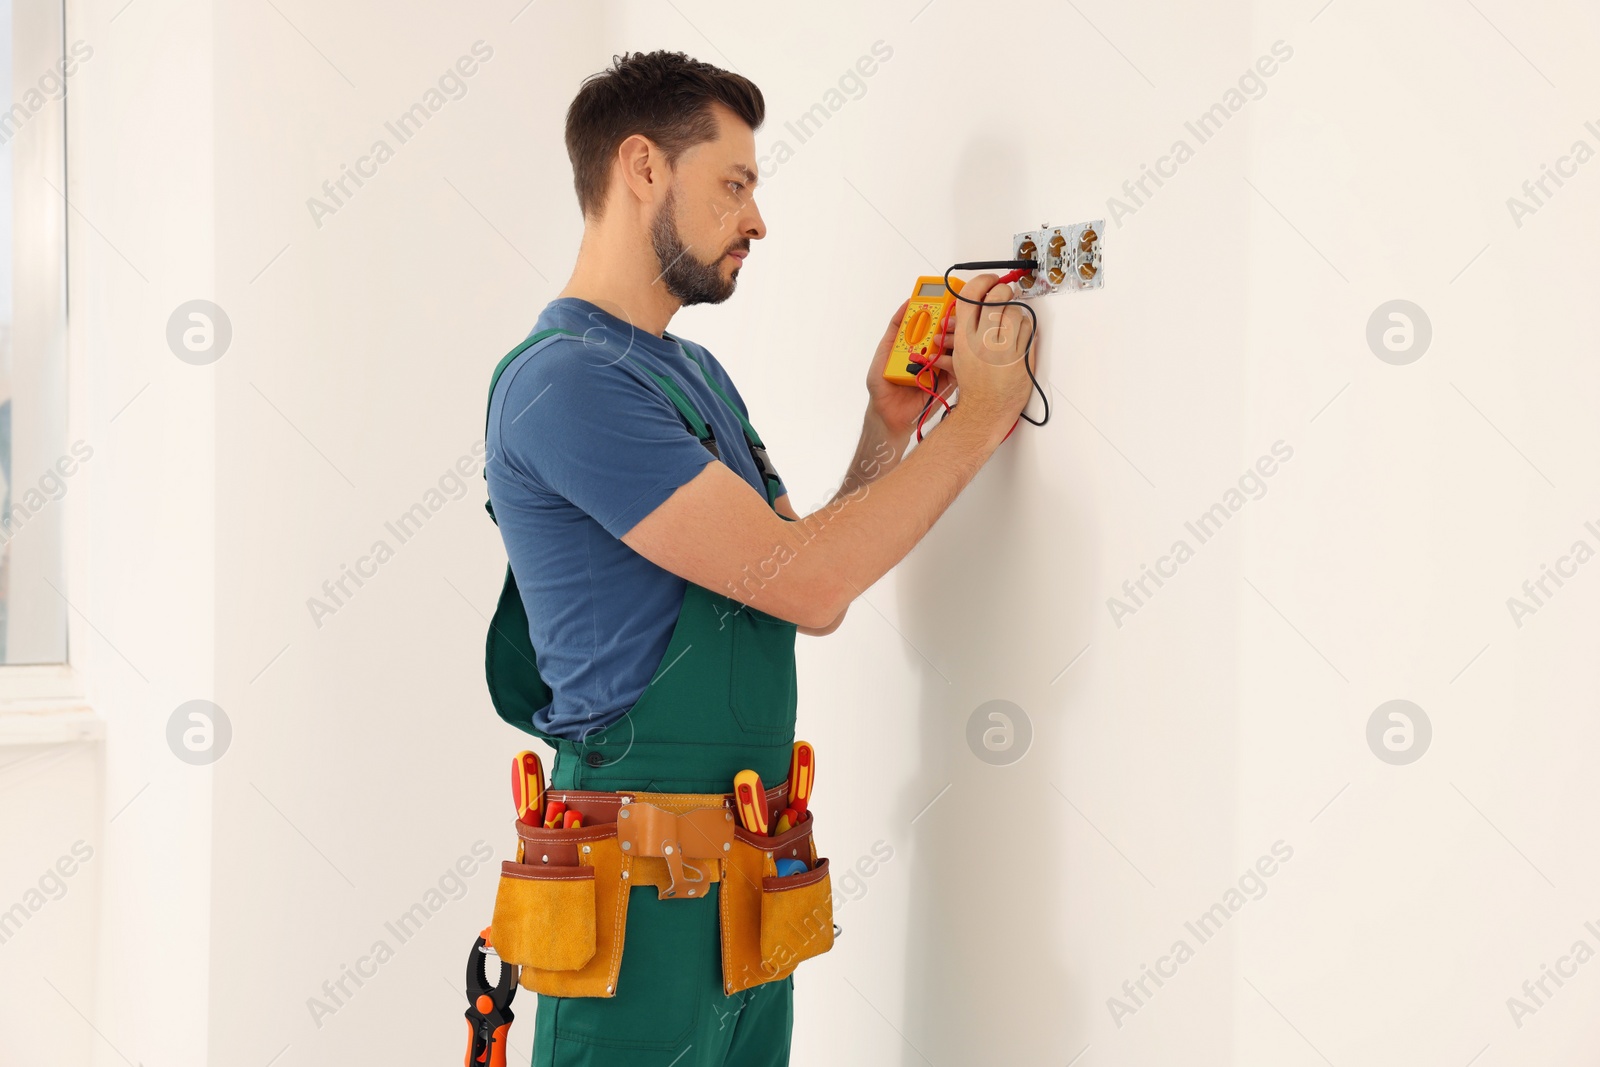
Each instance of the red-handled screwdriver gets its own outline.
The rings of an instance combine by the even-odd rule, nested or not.
[[[799,741],[793,744],[788,783],[788,807],[793,808],[802,819],[808,817],[808,803],[814,787],[816,758],[814,748],[809,742]]]
[[[512,772],[512,789],[518,820],[529,825],[539,825],[544,806],[544,783],[541,760],[535,752],[524,750],[514,757]]]

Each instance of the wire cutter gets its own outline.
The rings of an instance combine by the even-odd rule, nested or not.
[[[466,965],[466,992],[469,1003],[465,1016],[469,1026],[469,1041],[463,1067],[505,1067],[507,1034],[514,1018],[510,1006],[516,992],[520,968],[501,960],[497,984],[491,987],[487,979],[485,958],[490,948],[489,931],[486,927],[475,940]]]

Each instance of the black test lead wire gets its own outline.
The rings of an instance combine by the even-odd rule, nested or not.
[[[996,302],[974,300],[954,291],[950,286],[950,273],[955,270],[975,270],[1008,269],[1015,270],[1038,269],[1039,263],[1032,259],[1003,260],[962,262],[954,264],[945,271],[943,277],[946,289],[956,300],[983,307],[1019,306],[1029,314],[1031,321],[1031,329],[1025,344],[1023,356],[1024,365],[1033,387],[1040,397],[1044,407],[1043,418],[1035,419],[1029,416],[1025,409],[1019,414],[1021,419],[1035,426],[1043,426],[1049,421],[1050,409],[1048,396],[1040,384],[1033,370],[1030,357],[1032,342],[1037,333],[1037,315],[1027,302],[1016,299]]]

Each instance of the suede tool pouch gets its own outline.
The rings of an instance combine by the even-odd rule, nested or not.
[[[615,824],[556,831],[518,823],[521,862],[503,861],[490,933],[495,950],[503,961],[521,966],[520,985],[540,994],[567,997],[614,997],[623,946],[628,898],[626,872],[632,861],[619,850]]]
[[[802,961],[830,950],[833,943],[831,878],[826,858],[818,860],[812,834],[812,818],[781,835],[766,838],[737,828],[721,885],[722,962],[725,992],[729,994],[789,976]],[[775,859],[796,858],[808,861],[809,870],[778,878]]]
[[[525,966],[562,971],[578,970],[594,958],[596,947],[595,871],[590,867],[560,867],[504,862],[491,925],[491,941],[501,958]]]
[[[833,943],[833,915],[828,860],[824,858],[815,862],[811,870],[784,877],[769,876],[763,879],[760,936],[761,955],[764,965],[792,967],[800,962],[829,950]]]

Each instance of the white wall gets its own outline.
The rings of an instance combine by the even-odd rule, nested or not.
[[[478,472],[404,545],[387,529],[481,441],[489,370],[530,326],[561,266],[577,246],[567,170],[547,162],[560,139],[561,100],[602,51],[597,18],[581,6],[535,6],[513,22],[518,6],[413,4],[285,10],[300,33],[269,6],[238,6],[221,15],[217,47],[234,61],[218,74],[219,297],[236,322],[236,348],[218,366],[222,470],[219,549],[219,698],[237,725],[236,751],[218,765],[213,967],[231,973],[215,990],[211,1059],[270,1059],[288,1045],[280,1064],[350,1061],[441,1062],[461,1057],[465,953],[491,914],[499,860],[508,856],[506,764],[522,742],[493,715],[482,680],[483,635],[505,565],[497,533],[483,510],[484,484]],[[386,129],[479,42],[493,54],[462,81],[466,88],[403,145]],[[386,930],[481,840],[495,853],[406,944]],[[396,554],[320,627],[306,603],[382,539]],[[306,203],[383,138],[395,153],[319,227]],[[308,1003],[383,940],[394,953],[365,984],[314,1017]],[[531,1050],[532,997],[512,1040],[523,1056]]]
[[[74,1062],[313,1064],[459,1057],[462,957],[493,905],[492,862],[404,945],[385,929],[480,840],[507,854],[504,760],[525,741],[493,716],[481,680],[481,642],[504,562],[476,477],[403,546],[386,529],[480,440],[487,374],[564,282],[581,231],[559,133],[579,80],[623,50],[673,47],[744,71],[768,96],[762,150],[795,150],[758,193],[769,228],[728,305],[687,311],[673,326],[709,345],[733,371],[799,507],[819,505],[840,481],[860,419],[865,360],[910,280],[956,260],[1005,256],[1014,230],[1107,216],[1105,290],[1039,301],[1052,421],[1020,430],[926,540],[825,639],[801,642],[801,734],[820,748],[822,844],[840,870],[888,846],[894,857],[847,884],[837,948],[799,973],[795,1063],[1581,1064],[1598,1037],[1587,966],[1517,1026],[1505,1002],[1599,923],[1591,857],[1595,578],[1586,566],[1518,628],[1505,601],[1600,519],[1586,461],[1599,443],[1586,253],[1598,206],[1588,166],[1518,228],[1504,202],[1586,132],[1588,16],[1560,6],[1463,5],[1048,5],[1001,14],[942,1],[775,10],[702,2],[207,5],[141,0],[80,16],[99,51],[73,96],[79,206],[150,278],[141,283],[99,236],[75,230],[74,337],[88,424],[108,442],[88,488],[86,661],[108,733],[29,794],[95,795],[105,817],[152,783],[98,838],[97,982],[66,988],[102,1036],[37,986],[22,1007],[70,1036]],[[480,39],[494,51],[450,101],[319,226],[312,198]],[[173,706],[197,696],[217,700],[233,722],[233,747],[208,771],[172,760],[163,733]],[[233,320],[233,346],[211,369],[172,359],[161,334],[173,306],[215,298]],[[1365,340],[1374,308],[1410,299],[1432,319],[1432,347],[1409,366],[1381,362]],[[1401,697],[1426,710],[1434,738],[1415,764],[1383,763],[1366,742],[1373,709]],[[1033,730],[1024,759],[994,767],[968,748],[968,717],[995,698],[1018,704]],[[1294,453],[1207,544],[1184,530],[1280,440]],[[784,130],[880,40],[894,53],[806,144]],[[1281,40],[1293,53],[1206,144],[1186,129]],[[1292,853],[1210,941],[1186,930],[1276,844]],[[396,554],[320,627],[306,603],[382,538]],[[1119,625],[1106,603],[1181,537],[1195,555]],[[314,1021],[307,1002],[383,939],[395,953],[335,1012]],[[91,813],[66,806],[28,832],[15,883]],[[1194,154],[1138,203],[1121,190],[1183,138]],[[1182,939],[1194,955],[1136,1001],[1122,990]],[[26,936],[82,930],[76,903],[42,915]],[[531,1050],[532,997],[511,1037],[517,1060]]]
[[[6,985],[0,1063],[202,1063],[206,1054],[211,833],[210,771],[176,761],[166,743],[167,720],[178,704],[213,693],[214,525],[212,371],[177,361],[165,342],[167,318],[178,304],[213,292],[211,26],[208,6],[157,0],[122,11],[119,5],[68,5],[66,39],[93,48],[68,82],[69,385],[72,391],[67,438],[93,448],[60,503],[67,533],[70,678],[7,679],[6,692],[46,683],[61,696],[3,726],[5,733],[36,734],[46,743],[29,749],[0,748],[3,760],[32,752],[32,762],[6,768],[3,897],[7,906],[81,840],[93,856],[74,867],[65,892],[0,949]],[[82,721],[81,703],[93,709],[94,721]]]
[[[1242,574],[1260,590],[1241,589],[1240,861],[1281,835],[1297,855],[1252,919],[1240,948],[1237,1000],[1240,1062],[1283,1062],[1315,1045],[1333,1062],[1441,1062],[1582,1064],[1597,1048],[1596,978],[1585,966],[1518,1027],[1506,1002],[1583,939],[1595,951],[1593,888],[1600,871],[1592,854],[1596,575],[1586,566],[1518,628],[1505,602],[1581,538],[1598,547],[1593,467],[1600,375],[1588,355],[1594,331],[1590,245],[1600,203],[1591,164],[1518,228],[1506,201],[1583,138],[1594,151],[1591,66],[1580,43],[1594,32],[1594,18],[1557,5],[1335,4],[1310,25],[1258,16],[1259,33],[1292,40],[1297,54],[1258,111],[1248,176],[1304,237],[1257,197],[1252,204],[1248,447],[1283,436],[1298,450],[1270,497],[1254,506]],[[1372,357],[1361,336],[1372,309],[1397,297],[1418,303],[1432,319],[1433,344],[1417,363],[1394,367]],[[1364,748],[1363,731],[1375,707],[1397,697],[1422,706],[1435,732],[1427,755],[1409,766],[1387,766]]]

